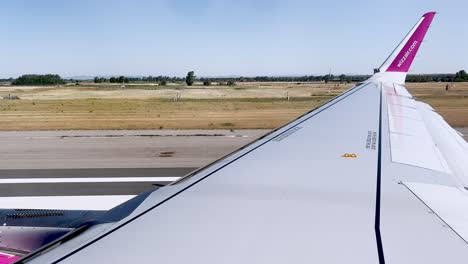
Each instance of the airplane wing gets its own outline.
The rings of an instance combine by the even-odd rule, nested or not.
[[[416,100],[404,87],[404,80],[416,53],[435,14],[431,12],[423,16],[374,75],[369,80],[359,84],[339,96],[258,140],[170,185],[148,194],[130,213],[113,221],[101,221],[83,226],[23,258],[18,263],[288,263],[459,263],[468,260],[468,196],[465,188],[468,184],[468,145],[429,105]],[[114,210],[114,216],[120,213]]]

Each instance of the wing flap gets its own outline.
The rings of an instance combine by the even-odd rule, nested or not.
[[[459,235],[466,241],[468,241],[468,195],[456,187],[412,182],[404,182],[404,185],[407,187],[442,219]]]
[[[427,128],[418,106],[418,102],[414,101],[404,87],[399,85],[394,84],[392,88],[391,84],[382,86],[387,90],[387,108],[390,138],[390,143],[391,157],[393,162],[401,163],[446,173],[452,173],[447,162],[432,138]],[[396,87],[405,92],[400,95],[396,92],[394,93]]]
[[[440,153],[436,147],[429,143],[429,141],[425,139],[421,139],[416,136],[391,133],[390,139],[391,143],[391,149],[392,161],[395,162],[419,167],[446,173],[450,173],[450,170],[444,158],[438,153]]]
[[[412,96],[404,86],[400,84],[396,84],[395,82],[394,87],[396,95],[401,96],[401,97],[412,98]]]

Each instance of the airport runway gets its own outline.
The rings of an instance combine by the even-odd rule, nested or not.
[[[78,178],[82,177],[86,178],[99,177],[167,177],[182,176],[198,168],[196,167],[179,167],[175,168],[92,168],[70,169],[4,169],[0,169],[0,179],[5,178],[14,178],[18,179],[25,178]]]
[[[270,130],[240,130],[236,131],[224,130],[141,130],[127,131],[22,131],[0,132],[0,169],[59,169],[100,168],[162,168],[199,167],[207,164],[226,154],[235,150],[268,132]]]
[[[30,196],[83,195],[115,195],[138,194],[152,188],[156,185],[165,185],[175,178],[183,176],[198,168],[194,167],[180,167],[178,168],[104,168],[82,169],[20,169],[0,170],[0,193],[2,197],[17,196]],[[131,179],[127,182],[115,182],[121,179],[128,179],[130,178],[161,178],[161,180],[139,182],[135,182]],[[87,182],[88,178],[97,179],[111,179],[111,182]],[[21,183],[2,183],[3,179],[15,179],[21,182]],[[22,183],[23,179],[41,181],[41,183]],[[68,183],[61,182],[62,179],[78,179],[77,182]],[[51,183],[42,183],[46,180],[53,181],[58,181]]]
[[[147,131],[56,131],[0,132],[0,193],[3,197],[22,196],[58,196],[81,195],[134,195],[168,183],[235,150],[268,132],[270,130],[241,130],[237,131],[221,130],[206,131],[202,130],[179,131],[161,130]],[[459,128],[458,130],[468,139],[468,128]]]
[[[456,128],[457,130],[458,131],[463,134],[465,140],[468,142],[468,127],[463,127],[465,128]]]
[[[134,195],[153,188],[157,185],[164,185],[235,150],[268,132],[268,130],[243,130],[239,131],[221,130],[149,130],[137,131],[24,131],[0,132],[0,193],[2,197],[21,196],[59,196],[82,195]]]

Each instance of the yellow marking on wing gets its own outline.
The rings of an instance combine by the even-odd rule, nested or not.
[[[352,153],[346,153],[344,154],[340,157],[349,158],[357,158],[358,156],[356,154]]]

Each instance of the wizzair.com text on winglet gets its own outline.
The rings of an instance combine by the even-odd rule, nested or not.
[[[402,84],[405,82],[406,75],[408,72],[419,49],[428,30],[437,12],[428,12],[421,17],[421,18],[392,53],[378,69],[378,73],[374,75],[370,80],[378,78],[383,76],[391,81]]]

